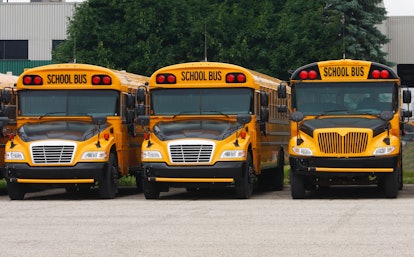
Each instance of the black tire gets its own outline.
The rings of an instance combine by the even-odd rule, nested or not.
[[[103,170],[102,177],[99,181],[98,188],[99,186],[99,194],[102,199],[113,199],[115,196],[117,192],[118,188],[118,168],[116,156],[114,153],[111,153],[105,170]]]
[[[392,172],[385,175],[384,187],[385,193],[385,197],[388,198],[396,198],[398,195],[399,189],[399,183],[400,169],[397,169]]]
[[[246,199],[250,198],[253,192],[254,186],[254,171],[252,159],[251,154],[249,154],[247,160],[246,165],[244,165],[244,168],[243,173],[241,178],[239,178],[235,181],[235,185],[236,197],[239,199]]]
[[[291,191],[291,195],[292,199],[304,199],[305,197],[306,192],[305,187],[305,179],[303,175],[300,175],[293,172],[291,172],[290,177]]]
[[[145,198],[149,200],[152,199],[158,199],[160,194],[160,190],[158,184],[157,186],[156,182],[152,182],[148,181],[148,178],[143,177],[142,180],[142,187],[144,194]]]
[[[25,187],[25,186],[19,183],[14,183],[7,180],[7,190],[10,200],[23,200],[26,192]]]

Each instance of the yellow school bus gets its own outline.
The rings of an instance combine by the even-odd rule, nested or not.
[[[306,197],[306,190],[316,189],[333,185],[364,184],[376,184],[383,189],[387,198],[395,198],[402,187],[402,173],[401,122],[404,117],[410,116],[410,112],[402,111],[402,101],[408,104],[411,100],[410,92],[404,91],[401,98],[400,79],[392,69],[384,65],[369,61],[344,59],[323,61],[306,65],[295,70],[291,77],[292,98],[291,131],[291,138],[289,144],[289,150],[291,170],[291,195],[294,199]]]
[[[5,150],[5,145],[8,140],[7,131],[10,131],[14,129],[16,124],[15,117],[15,106],[16,96],[15,83],[17,82],[18,76],[0,73],[0,156],[4,156]],[[4,178],[3,177],[4,158],[0,158],[0,178]]]
[[[138,123],[144,125],[146,132],[142,146],[142,177],[143,189],[146,199],[157,199],[162,191],[167,191],[171,187],[179,187],[191,190],[202,188],[227,187],[234,187],[237,198],[249,198],[253,191],[254,182],[258,181],[259,185],[276,190],[282,190],[284,177],[283,168],[285,161],[285,151],[289,138],[289,120],[286,112],[290,91],[284,81],[236,65],[213,62],[194,62],[174,65],[162,68],[152,74],[148,88],[149,102],[149,117],[140,116]]]
[[[86,64],[52,64],[27,70],[20,75],[16,85],[17,95],[16,131],[11,133],[9,141],[6,145],[4,174],[10,199],[15,200],[23,199],[29,187],[37,186],[41,188],[53,186],[62,186],[71,191],[98,185],[100,197],[108,199],[115,197],[119,178],[139,171],[139,160],[141,143],[143,134],[135,129],[136,116],[140,110],[136,95],[139,88],[146,87],[149,77],[129,73]]]

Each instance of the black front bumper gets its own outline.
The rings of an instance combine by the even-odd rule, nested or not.
[[[315,176],[331,176],[335,173],[335,176],[352,176],[371,175],[382,172],[375,172],[376,169],[385,169],[394,170],[398,165],[398,156],[386,157],[372,157],[350,158],[333,158],[313,157],[311,158],[295,157],[290,156],[290,161],[291,171],[297,174]],[[351,170],[355,169],[355,173],[351,171],[347,172],[340,172],[334,171],[337,168],[345,168]],[[321,172],[317,171],[318,167],[326,169],[328,171]],[[329,171],[331,167],[333,171]]]
[[[44,166],[40,167],[36,166],[30,166],[25,163],[6,163],[4,170],[4,176],[7,180],[24,179],[52,179],[91,179],[98,180],[102,178],[103,174],[107,167],[107,163],[79,163],[74,166],[69,167],[65,166]]]
[[[217,178],[232,178],[236,180],[242,178],[243,174],[243,169],[245,165],[245,162],[219,162],[215,164],[210,166],[205,166],[201,165],[197,166],[170,166],[165,163],[142,163],[142,178],[147,179],[154,180],[154,178],[191,178],[195,179],[200,178],[200,179]]]

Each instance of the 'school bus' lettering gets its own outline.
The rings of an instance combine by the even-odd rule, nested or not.
[[[222,80],[222,78],[221,71],[182,71],[181,74],[181,80],[184,81],[218,81]]]
[[[366,73],[364,67],[362,66],[358,67],[352,66],[351,67],[345,66],[338,66],[334,67],[324,67],[323,77],[364,77]]]
[[[47,84],[84,84],[88,83],[86,74],[48,74],[47,77]]]

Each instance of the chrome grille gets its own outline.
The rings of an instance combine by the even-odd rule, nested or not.
[[[170,159],[172,163],[208,163],[210,162],[213,150],[213,145],[209,144],[178,144],[176,145],[170,145],[169,148],[170,155]]]
[[[352,154],[361,153],[365,152],[368,142],[368,133],[360,132],[350,132],[344,135],[343,136],[336,132],[329,132],[325,133],[320,133],[318,136],[319,147],[321,152],[328,154]]]
[[[74,145],[37,145],[31,147],[33,162],[36,164],[66,164],[71,163],[75,147]]]

